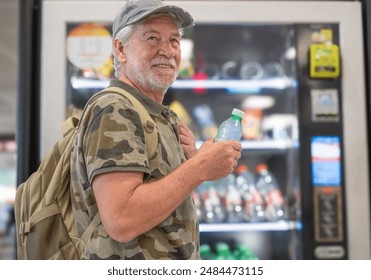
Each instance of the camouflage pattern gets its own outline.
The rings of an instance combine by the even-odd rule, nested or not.
[[[180,144],[179,139],[176,114],[164,106],[153,101],[129,86],[118,80],[113,80],[110,86],[119,86],[133,94],[147,109],[157,126],[159,143],[153,159],[148,159],[147,152],[144,141],[144,134],[139,115],[127,99],[116,94],[108,94],[98,99],[91,104],[82,120],[82,124],[74,145],[71,161],[71,189],[77,230],[80,236],[98,211],[91,184],[95,175],[115,171],[138,171],[143,172],[145,181],[155,180],[165,176],[185,161],[184,154]],[[117,242],[108,236],[102,225],[98,226],[88,242],[81,258],[86,259],[199,259],[199,235],[196,211],[192,197],[190,194],[181,205],[167,218],[153,229],[126,243]]]

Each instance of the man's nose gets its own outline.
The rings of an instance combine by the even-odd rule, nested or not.
[[[159,54],[162,55],[166,56],[167,58],[171,58],[175,56],[176,52],[178,51],[177,48],[174,47],[170,41],[161,41],[159,50]]]

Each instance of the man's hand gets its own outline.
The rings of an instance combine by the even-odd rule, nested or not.
[[[204,179],[208,181],[216,180],[226,176],[234,171],[236,167],[241,156],[242,147],[240,142],[236,141],[226,141],[214,142],[214,139],[210,139],[205,141],[196,154],[195,159],[199,160],[198,166],[201,171],[205,177]]]
[[[195,143],[195,138],[193,133],[183,122],[179,122],[178,125],[179,128],[180,142],[184,151],[184,152],[186,159],[189,159],[194,156],[194,155],[197,151],[197,149]]]

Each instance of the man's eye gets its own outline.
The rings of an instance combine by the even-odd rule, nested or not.
[[[156,41],[159,39],[157,37],[153,36],[150,37],[149,36],[147,40],[152,41]]]
[[[172,39],[171,42],[171,44],[175,46],[176,44],[176,46],[180,45],[180,41],[177,39]]]

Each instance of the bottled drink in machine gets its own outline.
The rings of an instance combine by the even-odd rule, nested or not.
[[[235,171],[236,175],[236,181],[237,187],[241,194],[243,200],[244,220],[246,222],[259,222],[265,220],[264,204],[264,200],[261,194],[256,187],[256,181],[254,173],[250,171],[247,165],[242,164],[237,167]]]
[[[285,206],[285,202],[277,182],[274,176],[268,169],[266,164],[262,163],[256,166],[257,179],[256,186],[259,192],[263,195],[265,202],[265,213],[267,221],[275,221],[279,220],[284,219],[286,215]]]

